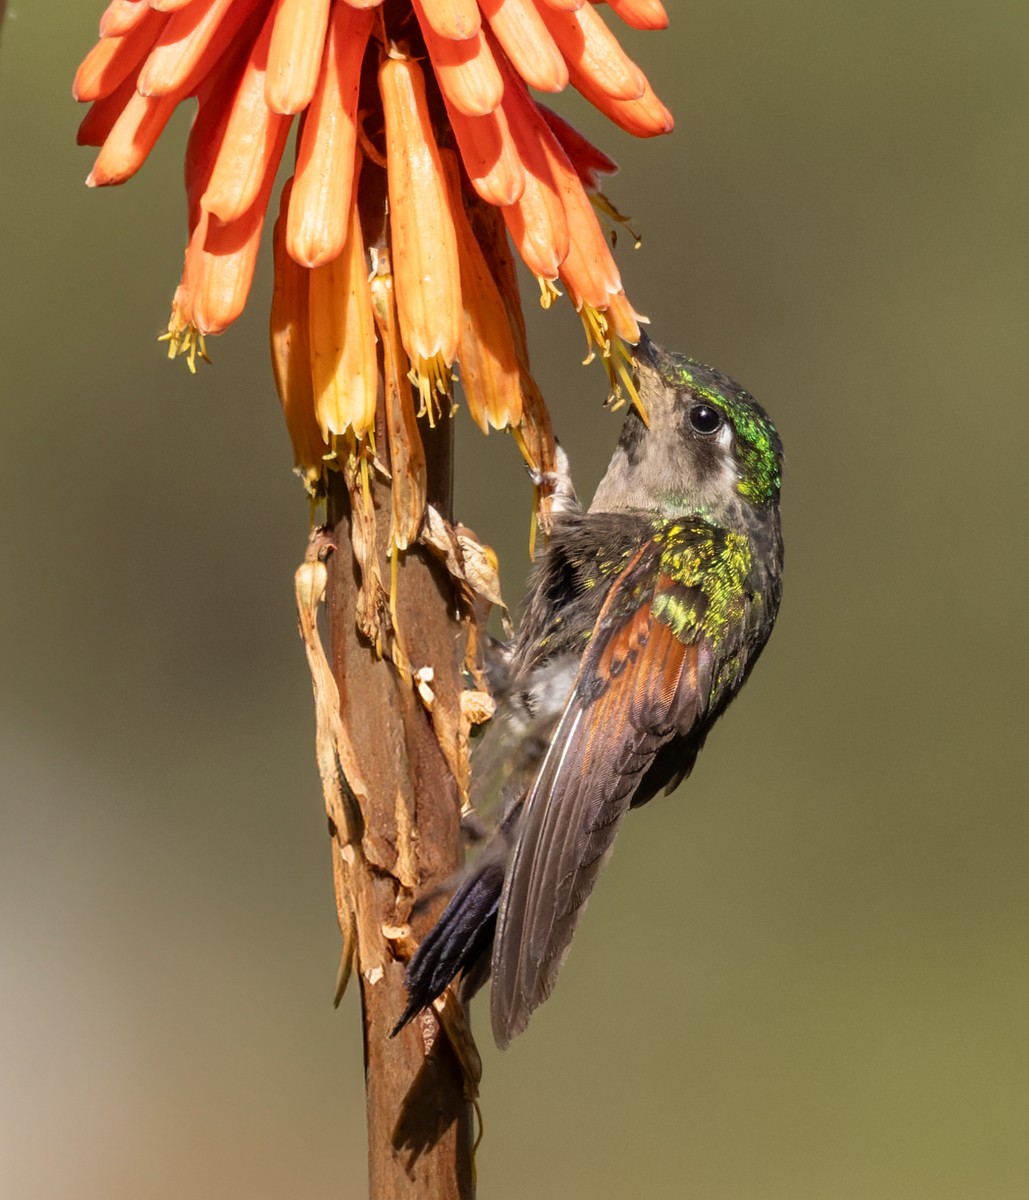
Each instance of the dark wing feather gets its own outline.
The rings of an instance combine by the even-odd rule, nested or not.
[[[660,748],[673,737],[686,735],[706,710],[712,677],[712,649],[704,639],[679,639],[668,625],[654,616],[654,598],[663,590],[682,592],[681,586],[659,571],[655,546],[649,542],[632,559],[612,585],[594,629],[580,672],[523,808],[501,899],[493,955],[492,1018],[495,1041],[503,1047],[525,1027],[532,1011],[548,997],[566,954],[579,916],[608,853],[621,820]]]

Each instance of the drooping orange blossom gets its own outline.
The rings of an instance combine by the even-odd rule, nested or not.
[[[221,333],[241,314],[251,285],[264,220],[292,121],[298,117],[294,174],[283,189],[274,234],[273,367],[298,468],[313,491],[342,442],[352,449],[373,433],[381,369],[389,441],[414,458],[415,477],[394,501],[392,540],[401,549],[416,533],[425,499],[415,412],[434,421],[456,362],[470,413],[483,430],[511,428],[530,466],[545,470],[553,448],[545,408],[530,374],[511,243],[539,282],[546,307],[564,286],[614,379],[628,382],[625,345],[639,341],[639,327],[589,197],[615,164],[529,91],[559,92],[569,83],[615,123],[638,137],[670,132],[673,120],[592,4],[578,0],[111,0],[100,21],[100,40],[78,68],[73,95],[91,104],[77,140],[101,148],[87,181],[92,187],[124,183],[139,169],[178,103],[196,97],[196,110],[185,154],[189,240],[167,332],[170,354],[204,355],[204,335]],[[607,0],[611,10],[632,27],[655,30],[668,24],[661,0]]]

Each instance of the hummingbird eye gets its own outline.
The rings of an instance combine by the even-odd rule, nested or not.
[[[723,423],[722,414],[712,406],[703,402],[692,407],[689,413],[689,420],[692,427],[696,432],[705,435],[710,435],[716,432]]]

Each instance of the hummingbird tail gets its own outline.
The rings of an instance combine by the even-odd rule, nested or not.
[[[395,1036],[418,1012],[432,1003],[461,970],[467,980],[474,981],[473,990],[484,982],[487,972],[481,968],[487,960],[493,940],[504,877],[504,862],[496,858],[489,858],[478,865],[454,894],[443,913],[422,942],[408,966],[405,977],[409,1002],[390,1036]]]

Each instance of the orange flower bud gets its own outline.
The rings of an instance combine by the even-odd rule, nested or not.
[[[266,101],[272,111],[283,114],[294,114],[306,108],[314,94],[319,74],[329,17],[329,0],[277,0],[272,18],[273,30],[268,56],[266,83]]]
[[[553,473],[556,463],[555,441],[546,404],[532,375],[516,267],[505,230],[503,213],[493,207],[485,205],[475,207],[470,217],[473,229],[506,311],[519,365],[522,402],[522,416],[513,434],[528,467],[543,473]]]
[[[391,248],[398,311],[403,342],[417,372],[424,361],[438,359],[448,367],[456,355],[460,321],[460,288],[456,236],[435,139],[431,125],[421,67],[409,59],[387,58],[379,69],[379,85],[385,117]]]
[[[634,345],[640,341],[640,331],[638,321],[646,319],[635,313],[624,292],[620,292],[610,297],[606,313],[611,333],[624,342]]]
[[[668,16],[660,0],[606,0],[612,9],[625,23],[634,28],[642,30],[660,30],[668,27]]]
[[[167,21],[167,17],[148,8],[140,2],[146,16],[124,35],[103,37],[93,48],[79,66],[73,85],[73,97],[80,102],[90,102],[108,96],[117,89],[122,82],[131,76],[134,80],[147,55]]]
[[[567,84],[569,79],[567,66],[559,49],[532,0],[479,0],[481,9],[494,35],[519,75],[530,85],[544,91],[560,92]]]
[[[617,100],[601,89],[585,74],[570,66],[570,76],[572,84],[587,100],[612,121],[631,134],[638,137],[650,137],[671,133],[674,127],[674,121],[669,111],[657,97],[647,81],[643,94],[636,100]]]
[[[479,31],[481,23],[480,15],[476,0],[424,0],[425,15],[432,28],[440,37],[458,40],[470,38]]]
[[[143,0],[112,0],[100,18],[99,31],[101,38],[124,36],[142,21],[148,20],[153,9]]]
[[[606,309],[609,296],[621,291],[621,279],[597,219],[596,213],[574,169],[545,122],[541,121],[542,129],[540,138],[557,183],[569,230],[569,249],[558,273],[578,311],[585,305],[599,309]]]
[[[501,105],[493,112],[481,117],[465,117],[447,102],[447,110],[464,165],[473,188],[487,202],[496,206],[507,206],[516,202],[522,195],[525,185],[525,174],[518,149],[511,136],[506,116]]]
[[[196,233],[203,231],[202,247],[195,254],[195,271],[191,271],[194,322],[203,334],[220,333],[241,314],[252,282],[265,214],[288,129],[288,122],[283,120],[278,123],[277,141],[271,146],[253,204],[235,220],[224,223],[203,209]]]
[[[269,14],[250,54],[235,95],[207,189],[201,199],[201,206],[220,221],[228,223],[238,220],[253,206],[269,172],[274,176],[285,141],[291,118],[271,111],[265,101],[267,58],[273,30],[273,14]]]
[[[519,201],[503,210],[510,235],[520,255],[533,273],[545,279],[554,279],[569,249],[569,235],[567,221],[550,162],[543,144],[545,138],[552,138],[541,113],[522,82],[506,64],[503,109],[525,170],[525,189]]]
[[[79,126],[76,139],[78,145],[102,147],[135,91],[135,81],[130,75],[114,92],[100,100],[94,101]],[[143,0],[136,0],[141,4]]]
[[[339,255],[345,245],[355,176],[357,135],[357,106],[362,62],[373,22],[372,14],[341,2],[334,5],[325,47],[324,63],[317,88],[301,132],[287,230],[287,244],[291,257],[308,268],[322,264]]]
[[[516,203],[502,210],[512,241],[529,270],[540,278],[550,280],[557,278],[561,263],[567,255],[569,238],[564,210],[552,179],[548,176],[540,176],[527,169],[525,190]]]
[[[139,169],[167,123],[180,98],[175,96],[145,97],[132,89],[125,105],[104,142],[86,182],[89,187],[109,186],[125,182]]]
[[[206,191],[223,141],[232,106],[248,57],[247,46],[242,44],[219,65],[219,70],[208,77],[197,94],[198,107],[188,137],[185,158],[185,180],[189,229],[192,234],[201,216],[201,198]]]
[[[597,88],[605,94],[620,100],[638,99],[644,92],[647,81],[642,72],[623,50],[617,39],[591,5],[587,4],[575,11],[560,11],[541,2],[540,11],[544,21],[567,62],[570,74],[578,72],[590,79]]]
[[[140,74],[138,88],[142,95],[164,96],[177,93],[180,97],[194,92],[220,57],[230,50],[234,39],[250,16],[261,4],[263,0],[192,0],[187,7],[176,11],[164,27]]]
[[[428,19],[422,0],[411,0],[419,22],[433,68],[442,92],[450,104],[459,112],[468,116],[481,116],[490,113],[497,107],[503,92],[501,77],[489,47],[481,33],[477,31],[469,37],[459,41],[437,35]]]

